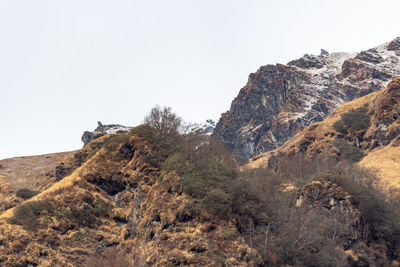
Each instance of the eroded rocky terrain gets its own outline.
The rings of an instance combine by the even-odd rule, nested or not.
[[[334,111],[339,106],[354,99],[385,88],[391,78],[400,75],[400,37],[392,41],[359,53],[329,53],[321,49],[321,55],[305,55],[301,58],[290,62],[286,65],[267,65],[260,68],[257,72],[250,75],[247,85],[241,89],[237,97],[233,100],[230,110],[223,114],[217,124],[214,134],[220,136],[224,143],[247,159],[263,152],[272,150],[280,146],[301,130],[312,123],[321,121]]]

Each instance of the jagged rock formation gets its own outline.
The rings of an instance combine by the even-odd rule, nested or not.
[[[315,123],[307,127],[292,138],[283,145],[275,150],[266,152],[254,157],[249,166],[269,166],[276,169],[281,159],[292,157],[299,154],[303,154],[311,158],[316,158],[320,156],[328,156],[336,160],[340,160],[340,152],[334,144],[335,140],[345,140],[352,147],[359,149],[366,156],[358,163],[362,166],[377,170],[382,185],[387,189],[400,189],[400,184],[398,178],[398,174],[400,170],[400,163],[397,159],[400,152],[400,78],[398,77],[392,80],[385,89],[354,100],[345,104],[336,110],[328,117],[324,121]],[[334,126],[337,121],[341,120],[342,115],[360,108],[365,108],[370,117],[370,124],[368,128],[351,133],[338,131]]]
[[[301,130],[312,123],[321,121],[330,114],[339,106],[346,102],[384,88],[391,78],[400,75],[400,37],[393,41],[359,53],[334,53],[330,54],[323,50],[320,55],[306,55],[285,65],[280,64],[263,66],[257,72],[250,75],[247,85],[241,89],[237,97],[233,100],[230,110],[223,114],[217,124],[214,134],[220,136],[226,145],[235,150],[246,159],[250,158],[263,152],[272,150],[280,146]]]
[[[106,134],[113,134],[119,132],[127,132],[133,127],[129,127],[116,124],[103,125],[99,120],[98,122],[98,126],[95,130],[91,132],[89,131],[85,131],[82,136],[81,139],[85,146],[93,140],[102,136]]]

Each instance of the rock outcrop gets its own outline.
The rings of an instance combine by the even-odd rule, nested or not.
[[[393,41],[359,53],[329,53],[322,49],[320,55],[306,55],[285,65],[280,64],[263,66],[257,72],[250,75],[247,85],[241,89],[237,97],[233,100],[230,110],[223,114],[216,126],[214,134],[220,136],[226,145],[240,154],[243,158],[248,159],[263,152],[272,150],[280,146],[301,130],[312,123],[321,121],[330,114],[339,106],[354,99],[385,88],[391,78],[400,75],[400,37]]]
[[[98,122],[98,127],[93,131],[85,131],[82,136],[81,139],[85,146],[93,140],[102,136],[106,134],[112,134],[117,133],[128,132],[133,127],[129,127],[116,124],[103,125],[99,120]]]
[[[369,94],[363,97],[356,99],[341,106],[323,121],[312,124],[301,131],[277,149],[263,153],[253,158],[251,163],[248,164],[249,167],[268,166],[276,171],[281,161],[299,155],[304,155],[313,160],[327,158],[337,161],[343,158],[342,152],[336,142],[341,141],[346,141],[348,149],[352,149],[353,152],[361,153],[359,164],[364,167],[371,168],[376,171],[383,187],[388,190],[398,190],[400,186],[398,175],[400,171],[400,163],[397,156],[400,152],[400,76],[391,80],[387,87],[383,90]],[[364,109],[365,114],[368,114],[369,120],[368,126],[353,132],[347,130],[343,131],[339,128],[335,127],[335,124],[342,119],[345,114],[359,109]]]

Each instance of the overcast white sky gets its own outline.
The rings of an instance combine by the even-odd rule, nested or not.
[[[361,51],[391,40],[400,35],[399,1],[309,0],[196,0],[129,0],[72,0],[66,1],[0,0],[0,158],[23,155],[39,154],[78,149],[82,145],[80,138],[84,130],[93,130],[99,120],[105,124],[116,123],[127,125],[138,125],[153,105],[170,106],[187,121],[202,122],[209,118],[217,120],[221,113],[229,109],[231,101],[245,84],[250,73],[267,64],[284,63],[308,53],[319,53],[321,47],[329,51]]]

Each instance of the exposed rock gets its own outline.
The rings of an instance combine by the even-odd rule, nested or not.
[[[289,62],[288,65],[291,66],[291,65],[306,69],[316,68],[319,69],[323,67],[325,62],[324,62],[322,58],[317,56],[305,54],[302,58],[294,60]],[[324,56],[326,55],[324,52]]]
[[[109,194],[113,196],[122,191],[126,188],[126,183],[122,177],[122,173],[118,172],[114,172],[114,173],[103,175],[99,173],[91,174],[86,175],[85,178],[88,182],[95,184]]]
[[[311,162],[319,162],[319,163],[312,168],[319,168],[318,164],[322,164],[328,166],[340,159],[341,155],[340,151],[334,144],[336,140],[341,140],[347,143],[349,147],[354,146],[363,154],[362,158],[358,164],[365,167],[378,171],[377,175],[382,182],[384,188],[390,190],[394,189],[398,190],[400,187],[398,176],[400,169],[400,164],[398,158],[400,143],[400,77],[393,79],[384,90],[354,100],[341,106],[322,122],[318,122],[311,125],[304,129],[295,136],[280,147],[276,149],[254,157],[249,166],[265,166],[275,171],[279,170],[281,161],[285,167],[286,159],[292,159],[297,155],[305,155],[307,159],[312,159]],[[370,122],[369,126],[352,133],[346,130],[343,132],[335,128],[333,124],[342,119],[342,116],[352,110],[359,110],[363,108],[369,116]]]
[[[102,136],[106,134],[112,134],[117,133],[128,132],[133,127],[129,127],[116,124],[103,125],[99,120],[98,122],[98,126],[95,130],[91,132],[89,131],[85,131],[82,136],[81,139],[85,146],[93,140]]]
[[[263,67],[257,72],[250,75],[248,83],[239,93],[239,94],[232,103],[231,110],[223,114],[215,129],[214,133],[222,136],[225,143],[232,148],[240,152],[246,159],[263,151],[262,148],[257,147],[261,137],[267,132],[267,130],[272,128],[273,120],[278,114],[282,107],[287,101],[287,99],[294,88],[301,88],[303,83],[307,80],[307,75],[292,68],[279,64],[275,66],[269,65]]]
[[[208,246],[204,243],[196,243],[198,244],[194,244],[194,246],[192,246],[190,250],[194,252],[201,253],[202,253],[208,250],[207,247]]]
[[[65,177],[72,172],[73,168],[65,165],[62,161],[57,167],[56,165],[55,172],[56,180],[59,181]]]
[[[329,56],[329,52],[327,50],[323,49],[321,49],[320,56]]]
[[[387,47],[388,50],[393,51],[393,50],[396,51],[400,51],[400,37],[397,37],[397,38],[390,42]]]
[[[362,61],[373,63],[377,64],[382,62],[384,61],[383,57],[376,53],[376,51],[372,50],[368,51],[363,51],[358,54],[357,54],[355,58]]]
[[[347,248],[361,238],[361,234],[362,230],[360,224],[360,220],[361,214],[357,207],[355,200],[339,186],[328,181],[320,180],[322,181],[314,181],[299,189],[297,193],[296,204],[297,207],[305,206],[319,209],[323,212],[329,214],[329,217],[333,218],[346,227],[345,235],[340,237],[344,247]]]
[[[250,75],[247,85],[241,89],[238,95],[233,101],[230,110],[222,114],[213,134],[220,136],[226,145],[240,154],[243,158],[248,159],[258,154],[275,149],[283,144],[297,133],[312,123],[321,121],[334,111],[339,106],[354,99],[385,88],[391,78],[400,75],[400,55],[396,54],[400,37],[393,41],[359,53],[327,53],[323,52],[319,55],[306,55],[300,59],[289,62],[287,66],[279,64],[261,67],[257,72]]]
[[[350,81],[357,82],[362,81],[368,79],[375,79],[379,80],[386,81],[392,77],[393,76],[388,73],[384,72],[357,60],[358,59],[347,59],[349,60],[345,60],[342,66],[342,71],[340,75],[344,78],[349,78]]]
[[[86,131],[85,131],[82,136],[81,139],[81,140],[84,144],[85,145],[89,143],[93,140],[94,134],[92,132]]]

